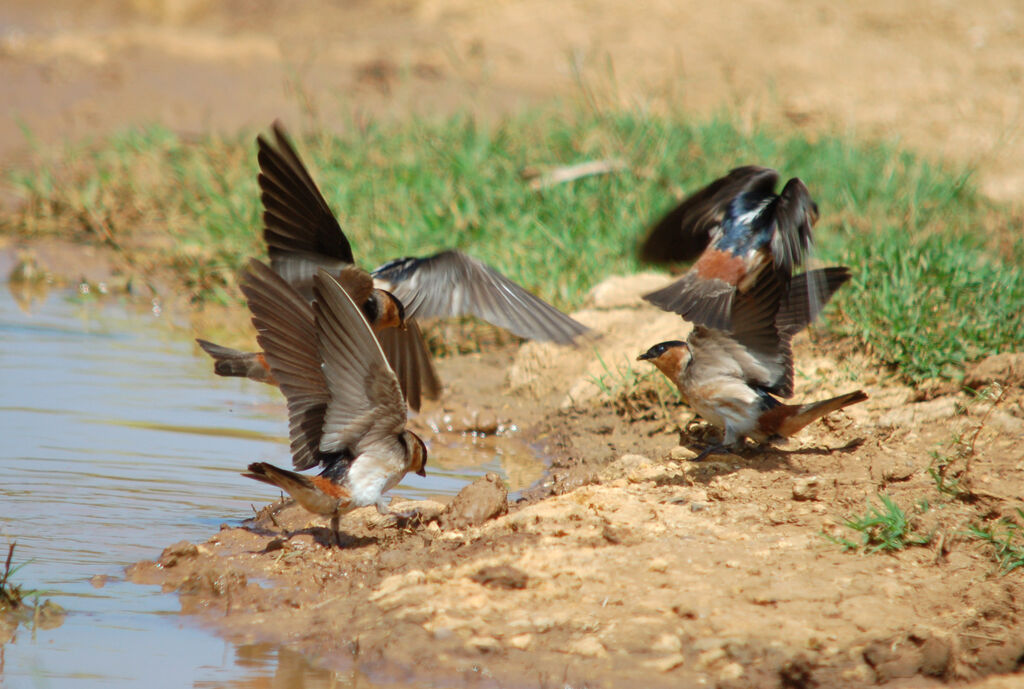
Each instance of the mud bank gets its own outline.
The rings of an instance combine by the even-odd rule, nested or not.
[[[992,545],[970,534],[970,525],[994,529],[1021,506],[1024,411],[1018,354],[986,361],[970,373],[976,378],[1003,382],[998,403],[972,401],[965,393],[939,390],[927,394],[901,386],[850,352],[839,364],[826,343],[802,339],[797,344],[798,400],[862,386],[871,398],[810,428],[783,448],[758,448],[700,463],[691,461],[706,429],[660,388],[657,377],[608,376],[609,363],[632,357],[663,334],[681,334],[679,320],[660,320],[633,298],[653,278],[641,276],[595,291],[579,320],[611,334],[570,353],[527,344],[512,357],[487,362],[506,377],[491,411],[525,429],[519,433],[551,461],[549,473],[502,511],[504,488],[492,479],[475,488],[476,499],[416,503],[422,518],[400,525],[387,524],[372,509],[351,514],[341,524],[349,539],[343,549],[329,548],[326,524],[288,503],[274,503],[241,528],[224,528],[204,543],[171,545],[158,560],[132,566],[130,578],[180,592],[183,609],[233,640],[279,642],[329,668],[356,669],[381,682],[433,681],[455,686],[652,686],[787,687],[930,686],[953,682],[970,686],[1014,686],[1024,659],[1024,591],[1020,571],[1002,575]],[[908,518],[906,548],[889,553],[846,552],[841,542],[857,543],[862,535],[844,524],[884,493],[905,509]],[[951,462],[966,491],[955,495],[937,490],[932,451],[954,457],[950,433],[967,430],[974,438],[968,467]],[[473,385],[455,377],[448,394],[456,399]],[[457,356],[444,362],[451,371],[461,368]]]

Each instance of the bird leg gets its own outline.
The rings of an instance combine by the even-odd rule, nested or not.
[[[335,540],[335,544],[339,549],[342,548],[340,534],[340,515],[336,513],[331,517],[331,529]]]

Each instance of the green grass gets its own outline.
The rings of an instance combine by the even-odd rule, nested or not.
[[[394,257],[458,246],[491,263],[562,308],[578,306],[587,289],[608,275],[639,270],[634,250],[649,221],[681,197],[741,163],[760,163],[806,179],[823,212],[816,233],[822,258],[852,265],[856,277],[839,295],[827,322],[838,332],[856,339],[910,380],[959,376],[964,362],[1018,346],[1024,339],[1024,277],[1019,266],[1024,249],[1009,213],[982,199],[965,171],[938,165],[888,144],[825,136],[816,139],[745,128],[726,115],[701,122],[630,112],[595,113],[569,108],[529,113],[486,124],[464,115],[442,120],[336,125],[337,133],[300,139],[298,145],[365,267]],[[173,265],[185,289],[197,300],[239,300],[233,275],[250,255],[261,255],[253,135],[187,141],[163,129],[126,133],[68,151],[57,163],[12,173],[10,180],[27,201],[19,214],[0,219],[6,231],[22,234],[92,237],[119,246],[142,265]],[[533,193],[520,172],[603,158],[619,158],[628,162],[628,171],[587,178]]]
[[[1013,571],[1024,567],[1024,527],[1012,520],[1003,518],[994,526],[985,527],[978,525],[971,525],[968,530],[971,535],[991,545],[993,549],[993,557],[999,565],[1001,573],[1005,575]],[[1017,508],[1018,515],[1024,522],[1024,510]]]
[[[828,537],[850,551],[862,550],[867,553],[898,551],[910,546],[919,545],[927,545],[931,540],[931,536],[916,533],[913,523],[913,516],[899,506],[890,495],[878,495],[880,504],[868,504],[866,513],[862,516],[846,519],[844,525],[860,534],[859,541],[838,537]],[[927,503],[923,502],[915,508],[917,512],[922,513],[928,510]]]

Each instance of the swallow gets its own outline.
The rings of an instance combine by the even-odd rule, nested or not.
[[[390,261],[369,272],[357,266],[349,241],[280,123],[273,123],[273,143],[260,135],[257,140],[261,201],[263,205],[264,238],[273,269],[308,299],[312,299],[311,280],[321,267],[336,277],[349,272],[345,288],[356,283],[362,291],[349,294],[361,305],[400,381],[410,409],[419,410],[421,398],[438,399],[442,387],[416,319],[472,315],[527,339],[571,344],[588,329],[478,260],[458,250],[447,250],[428,257],[406,257]],[[215,372],[221,375],[256,375],[258,380],[267,380],[258,353],[237,352],[203,341],[198,343],[215,359]]]
[[[293,472],[264,462],[252,463],[242,475],[281,488],[310,513],[329,516],[336,542],[340,547],[339,518],[357,507],[375,505],[381,514],[389,514],[383,495],[411,471],[424,476],[428,450],[420,437],[406,428],[406,405],[398,381],[361,309],[337,280],[321,268],[311,279],[312,304],[270,267],[253,258],[243,275],[241,288],[246,298],[269,371],[287,399]],[[320,475],[308,476],[297,472],[319,467]]]
[[[735,169],[689,197],[665,215],[652,229],[640,248],[641,259],[650,262],[697,261],[682,277],[666,287],[643,296],[646,300],[664,310],[677,313],[694,324],[721,330],[731,330],[733,321],[732,310],[735,297],[751,290],[764,270],[774,271],[779,282],[785,284],[813,246],[812,228],[819,216],[818,207],[800,178],[791,178],[778,195],[774,191],[780,177],[775,170],[754,165]],[[820,300],[822,295],[810,292],[809,299]]]
[[[725,451],[747,437],[761,443],[779,438],[788,438],[812,422],[833,411],[867,399],[860,390],[810,404],[796,405],[786,404],[777,399],[793,396],[792,338],[814,319],[834,292],[851,277],[846,267],[831,267],[797,275],[784,285],[772,272],[765,272],[748,292],[736,298],[732,332],[696,325],[687,341],[669,341],[656,344],[637,358],[653,364],[675,383],[684,399],[697,414],[722,431],[722,439],[699,454],[695,462],[712,453]],[[818,303],[809,301],[806,294],[813,289],[820,290],[822,298]]]

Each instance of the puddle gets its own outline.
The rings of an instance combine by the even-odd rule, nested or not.
[[[29,561],[12,579],[28,588],[38,589],[68,612],[61,626],[51,629],[19,627],[13,640],[0,648],[0,677],[5,688],[73,685],[77,687],[165,686],[240,687],[350,686],[358,679],[313,667],[298,655],[270,646],[235,646],[211,635],[180,616],[177,596],[123,581],[124,566],[142,559],[155,559],[166,545],[182,540],[203,541],[223,523],[238,524],[277,495],[238,473],[250,461],[266,461],[289,465],[284,408],[277,390],[251,381],[217,378],[195,346],[161,325],[156,315],[117,304],[75,300],[70,294],[53,293],[26,314],[4,288],[0,294],[0,416],[3,420],[2,469],[0,476],[0,545],[5,556],[8,542],[16,541],[15,564]],[[433,437],[427,479],[411,476],[392,493],[413,498],[457,492],[465,483],[490,470],[509,476],[513,489],[522,488],[541,474],[538,461],[524,454],[523,445],[502,437],[461,438],[454,433]]]

